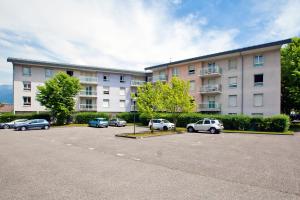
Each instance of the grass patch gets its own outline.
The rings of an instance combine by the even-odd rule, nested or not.
[[[88,125],[86,124],[75,124],[71,123],[73,124],[58,125],[52,125],[52,127],[88,127]]]
[[[136,123],[136,126],[141,126],[145,127],[146,126],[141,123]],[[134,126],[134,123],[128,123],[125,125],[130,126]]]
[[[294,132],[293,131],[279,132],[271,132],[255,131],[249,131],[233,130],[224,130],[221,132],[228,133],[235,133],[250,134],[262,134],[277,135],[294,135]]]
[[[300,123],[292,123],[290,126],[290,130],[296,132],[300,132]]]
[[[141,132],[135,134],[131,133],[118,134],[114,136],[121,137],[132,138],[137,139],[150,137],[163,136],[167,135],[182,134],[185,132],[185,128],[184,131],[176,129],[178,130],[174,131],[171,131],[173,130],[167,131],[154,131],[152,134],[151,131]]]

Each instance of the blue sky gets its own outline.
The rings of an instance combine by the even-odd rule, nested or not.
[[[11,0],[1,0],[0,5],[0,84],[12,84],[12,65],[6,62],[7,57],[13,57],[80,64],[94,65],[103,67],[142,70],[147,66],[196,56],[242,47],[294,37],[300,35],[300,1],[294,0],[267,0],[263,1],[253,0],[212,0],[208,1],[183,0],[139,1],[133,0],[129,1],[113,0],[108,1],[90,0],[85,1],[71,0],[60,1],[56,0],[49,1],[43,0],[38,1],[32,0],[23,1]]]

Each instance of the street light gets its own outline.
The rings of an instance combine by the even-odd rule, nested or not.
[[[135,133],[135,128],[136,120],[135,116],[136,110],[136,97],[134,97],[133,100],[134,108],[133,106],[134,118],[134,135]]]

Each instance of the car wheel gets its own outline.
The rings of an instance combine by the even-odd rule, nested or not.
[[[22,128],[21,126],[21,131],[25,131],[27,128],[23,126]]]
[[[49,126],[47,125],[43,128],[46,130],[50,129],[49,128]]]
[[[187,131],[188,129],[188,133],[189,131],[190,133],[195,131],[193,127],[188,127]]]
[[[9,129],[10,128],[9,125],[6,124],[2,127],[5,129]]]
[[[168,129],[167,125],[166,127],[165,125],[163,128],[164,131],[167,131]]]
[[[215,128],[210,128],[209,132],[212,134],[215,134],[217,132]]]

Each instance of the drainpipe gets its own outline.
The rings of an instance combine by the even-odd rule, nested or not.
[[[244,105],[244,86],[243,88],[244,84],[244,58],[241,52],[240,51],[241,63],[241,68],[242,66],[241,72],[242,70],[241,79],[241,114],[244,114],[244,107],[243,109]]]

